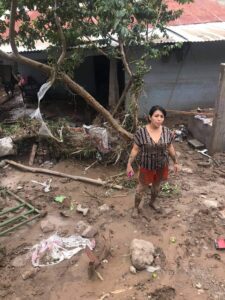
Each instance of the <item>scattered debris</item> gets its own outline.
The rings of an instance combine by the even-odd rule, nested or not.
[[[63,203],[63,202],[67,197],[63,195],[57,195],[59,196],[55,196],[54,200],[56,201],[54,202],[62,203]]]
[[[0,140],[0,157],[2,157],[10,155],[15,155],[17,152],[16,148],[11,137],[5,137],[1,139]]]
[[[37,144],[33,144],[29,160],[29,166],[32,166],[34,161],[37,149]]]
[[[94,226],[88,225],[89,226],[85,229],[84,230],[81,235],[82,237],[87,238],[93,238],[98,232],[98,231]]]
[[[43,240],[38,244],[34,245],[31,250],[32,258],[32,264],[35,268],[39,266],[41,267],[60,263],[62,261],[65,259],[69,259],[87,246],[92,250],[95,246],[95,241],[93,240],[91,241],[87,239],[82,238],[81,236],[73,235],[69,237],[65,238],[61,237],[56,234],[54,234],[47,239]]]
[[[109,206],[106,204],[101,205],[99,208],[98,208],[100,212],[105,212],[110,210]]]
[[[192,146],[193,148],[198,149],[204,148],[204,144],[203,144],[199,141],[195,139],[190,139],[189,141],[188,139],[188,144]]]
[[[175,130],[174,140],[177,142],[181,142],[185,139],[187,138],[188,131],[185,125],[181,124],[180,126],[179,124],[179,129]]]
[[[137,273],[137,271],[135,267],[134,266],[130,266],[130,270],[129,268],[130,272],[130,273],[135,274]]]
[[[40,211],[34,207],[29,203],[23,200],[22,198],[15,194],[11,191],[7,189],[0,189],[0,191],[5,191],[3,192],[10,196],[18,202],[19,202],[19,206],[18,204],[14,207],[5,209],[0,212],[0,216],[2,217],[3,216],[7,218],[4,221],[0,222],[0,228],[2,228],[2,231],[0,231],[0,236],[2,236],[11,231],[39,217],[41,217]],[[10,215],[12,212],[16,214],[17,215],[12,217],[11,215]]]
[[[110,297],[111,295],[115,295],[120,294],[132,289],[134,287],[130,287],[126,289],[121,289],[113,291],[112,291],[101,296],[98,300],[105,300],[105,299]]]
[[[181,167],[181,171],[185,173],[192,174],[193,174],[193,170],[191,168],[185,167]]]
[[[76,210],[78,212],[82,213],[84,217],[85,216],[86,216],[89,210],[89,208],[85,208],[81,206],[83,205],[79,204],[78,203]]]
[[[210,167],[212,165],[211,161],[206,161],[208,162],[197,162],[197,165],[203,167]]]
[[[208,208],[214,208],[214,209],[218,208],[218,202],[215,200],[211,200],[207,199],[203,201],[203,204]]]
[[[223,211],[219,211],[219,216],[223,221],[225,218],[225,210],[221,210]]]
[[[32,183],[38,184],[42,186],[43,186],[43,190],[45,193],[50,192],[51,185],[52,179],[50,179],[46,180],[46,181],[42,183],[34,180],[31,180]]]
[[[176,237],[172,236],[170,238],[170,242],[174,244],[175,244],[177,240],[176,241]]]
[[[153,273],[161,269],[161,267],[159,266],[153,267],[155,266],[149,266],[145,269],[150,273]]]
[[[93,141],[100,152],[105,153],[109,152],[110,150],[108,139],[108,134],[106,128],[98,127],[97,127],[93,125],[87,126],[88,125],[83,125],[83,127],[89,135],[90,137]]]
[[[154,251],[155,251],[154,247],[152,243],[144,240],[133,239],[131,243],[130,249],[131,253],[131,257],[132,265],[138,270],[142,270],[149,266],[153,263],[154,259]]]
[[[225,250],[225,239],[223,238],[219,238],[215,240],[215,248],[218,250]]]
[[[111,256],[111,243],[110,236],[107,240],[103,235],[103,244],[98,252],[99,253],[97,257],[87,246],[85,250],[85,251],[90,261],[89,260],[89,264],[88,271],[89,279],[92,279],[95,273],[101,281],[102,280],[103,280],[102,276],[97,272],[97,268],[101,265],[101,262],[109,257],[110,254]]]

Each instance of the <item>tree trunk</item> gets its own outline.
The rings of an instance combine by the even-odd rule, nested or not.
[[[127,140],[132,140],[133,136],[133,135],[124,129],[112,116],[109,112],[109,111],[104,108],[99,102],[82,87],[74,81],[67,75],[64,72],[62,75],[62,79],[65,84],[73,91],[77,93],[79,95],[91,106],[105,118],[111,125],[121,136]]]
[[[138,105],[138,97],[137,93],[133,92],[132,91],[130,96],[131,100],[131,110],[133,121],[133,126],[132,131],[135,132],[137,128],[138,124],[138,116],[139,112]]]
[[[115,107],[119,99],[119,90],[117,72],[117,60],[115,59],[110,59],[110,66],[109,83],[109,97],[108,101],[109,105],[110,108]]]

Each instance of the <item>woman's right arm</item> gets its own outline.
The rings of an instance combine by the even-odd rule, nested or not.
[[[138,146],[134,143],[133,147],[129,156],[128,162],[127,165],[127,176],[129,176],[129,177],[133,175],[134,173],[132,166],[132,164],[139,152],[139,146]]]

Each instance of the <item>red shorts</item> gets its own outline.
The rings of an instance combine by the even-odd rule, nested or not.
[[[169,179],[168,178],[168,166],[166,165],[161,169],[155,170],[151,170],[140,167],[139,174],[139,182],[142,184],[147,185],[151,183],[156,183],[165,180]]]

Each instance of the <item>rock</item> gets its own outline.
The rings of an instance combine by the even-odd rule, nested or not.
[[[218,208],[218,202],[215,200],[204,200],[203,203],[207,208]]]
[[[198,162],[197,165],[200,166],[205,167],[209,167],[213,164],[209,161],[207,162]]]
[[[135,274],[137,273],[136,268],[134,266],[130,266],[130,273]]]
[[[138,270],[142,270],[146,268],[148,266],[152,264],[154,259],[153,255],[155,250],[153,244],[150,242],[143,240],[133,239],[131,243],[130,249],[131,251],[131,260],[134,267]]]
[[[76,223],[75,228],[76,233],[77,233],[81,234],[86,228],[87,230],[87,228],[89,225],[83,221],[80,221]]]
[[[0,157],[3,157],[9,155],[15,155],[17,152],[16,148],[11,137],[5,137],[1,139],[0,140]]]
[[[98,208],[100,212],[105,212],[110,210],[109,206],[106,204],[101,205],[99,208]]]
[[[52,223],[48,220],[43,220],[41,223],[41,230],[45,233],[51,232],[55,230],[55,224]]]
[[[186,167],[182,167],[181,170],[183,172],[189,174],[193,174],[193,170],[190,168]]]
[[[202,287],[201,283],[198,283],[194,286],[198,289],[202,289]]]
[[[78,212],[82,213],[84,217],[85,216],[86,216],[89,210],[89,208],[83,208],[81,204],[78,204],[76,210]]]
[[[13,259],[11,263],[12,266],[15,267],[23,267],[25,266],[27,261],[27,257],[26,257],[27,255],[26,254],[24,255],[18,256]]]
[[[31,269],[26,271],[21,274],[22,278],[25,280],[29,278],[33,278],[37,273],[39,270],[38,268],[33,268]]]
[[[223,210],[219,212],[219,216],[223,221],[225,218],[225,210]]]
[[[6,163],[3,159],[0,163],[0,168],[2,168],[6,166]]]
[[[98,232],[98,230],[93,226],[89,225],[82,233],[81,236],[85,238],[93,238]]]

